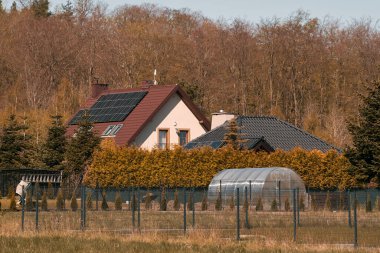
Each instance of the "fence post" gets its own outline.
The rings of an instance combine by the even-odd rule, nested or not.
[[[80,189],[80,197],[81,201],[80,210],[81,217],[80,218],[80,228],[83,232],[84,224],[83,226],[84,222],[83,207],[83,187],[81,184]]]
[[[138,219],[138,228],[140,231],[140,219],[141,218],[140,214],[141,216],[140,211],[140,188],[138,188],[138,196],[137,203]]]
[[[99,195],[99,185],[97,181],[96,188],[96,211],[98,211],[98,207]]]
[[[249,198],[250,204],[249,205],[251,210],[252,204],[252,180],[249,180]]]
[[[39,210],[38,206],[39,202],[38,204],[39,200],[39,195],[38,197],[39,193],[37,191],[36,193],[36,221],[35,219],[36,225],[35,223],[36,227],[36,231],[38,231],[39,215]]]
[[[84,230],[86,226],[86,208],[87,210],[86,203],[86,188],[87,187],[83,186],[83,211],[84,209],[83,214],[83,226]]]
[[[220,180],[219,195],[221,206],[220,210],[223,210],[223,206],[222,195],[222,180]]]
[[[244,212],[245,210],[245,228],[249,229],[247,228],[251,227],[249,226],[248,213],[248,190],[246,186],[245,188],[245,202],[243,202],[247,205],[243,205],[245,209]]]
[[[357,224],[357,201],[356,192],[355,190],[354,197],[354,247],[357,247],[358,245]]]
[[[299,193],[299,189],[297,186],[297,226],[300,226],[300,198]]]
[[[296,239],[296,235],[297,223],[296,218],[297,220],[296,213],[297,204],[296,197],[296,189],[293,189],[293,240],[295,243]]]
[[[25,199],[24,190],[24,186],[22,186],[22,190],[21,199],[20,198],[22,207],[21,219],[21,223],[22,221],[21,226],[23,232],[24,230],[24,226],[25,210]]]
[[[196,227],[195,226],[195,201],[194,190],[194,186],[192,189],[192,204],[191,202],[192,206],[192,228]]]
[[[278,203],[280,212],[281,210],[281,181],[278,181],[278,190],[279,194],[278,195],[279,199]]]
[[[183,218],[183,222],[184,236],[186,233],[186,188],[183,189],[184,197],[183,195],[184,199],[184,203],[183,207],[184,209]]]
[[[237,228],[236,226],[237,231],[236,238],[239,242],[240,238],[240,223],[239,206],[239,188],[236,188],[236,222]]]
[[[132,186],[132,193],[131,204],[132,220],[132,231],[134,231],[135,225],[135,210],[136,206],[135,208],[136,203],[135,203],[136,201],[135,196],[134,189]]]
[[[348,224],[350,228],[352,227],[351,216],[351,195],[350,190],[349,188],[347,193],[348,197],[348,202],[347,206],[348,210]]]

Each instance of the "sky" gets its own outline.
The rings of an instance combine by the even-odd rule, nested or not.
[[[133,5],[139,5],[143,3],[152,3],[162,7],[168,7],[174,9],[180,9],[187,8],[193,11],[196,11],[209,18],[216,20],[221,18],[227,21],[231,21],[235,18],[239,18],[253,22],[258,22],[262,19],[277,17],[278,18],[286,18],[294,14],[297,10],[301,9],[309,13],[311,17],[317,17],[321,19],[327,16],[329,16],[335,19],[339,19],[343,22],[349,22],[355,19],[366,19],[370,18],[374,21],[380,20],[380,0],[260,0],[223,0],[154,0],[156,1],[148,0],[144,1],[132,0],[125,1],[121,0],[101,0],[108,5],[108,9],[111,10],[115,8],[126,4]],[[52,9],[58,4],[66,2],[66,0],[50,0]],[[8,6],[14,0],[3,0]]]

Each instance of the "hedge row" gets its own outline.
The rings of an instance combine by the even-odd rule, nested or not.
[[[190,150],[185,150],[179,147],[172,150],[158,150],[149,151],[131,147],[117,147],[110,141],[104,141],[99,150],[94,153],[93,161],[85,174],[85,182],[92,187],[98,184],[103,187],[126,187],[130,186],[151,187],[167,186],[172,187],[206,187],[216,173],[227,168],[264,167],[287,167],[296,171],[308,187],[316,189],[343,189],[356,186],[356,180],[349,172],[350,164],[344,156],[334,151],[323,153],[319,151],[306,151],[298,148],[288,152],[279,150],[272,153],[247,151],[249,150],[238,151],[228,147],[216,150],[205,148]]]

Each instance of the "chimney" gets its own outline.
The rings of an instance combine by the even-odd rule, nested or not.
[[[153,80],[145,80],[141,82],[141,87],[144,88],[148,88],[153,85],[155,85],[155,81]]]
[[[94,98],[98,97],[102,92],[108,90],[108,84],[101,84],[95,83],[97,84],[92,84],[92,92],[91,97]]]
[[[221,125],[225,122],[234,118],[235,116],[234,114],[230,113],[224,112],[224,110],[220,110],[220,111],[216,113],[212,113],[211,128],[211,130]]]

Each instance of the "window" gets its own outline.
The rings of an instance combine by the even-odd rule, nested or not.
[[[115,136],[118,131],[123,127],[123,124],[120,124],[116,125],[109,125],[105,130],[102,135],[102,137],[113,136]]]
[[[189,139],[189,131],[187,130],[179,130],[178,134],[179,138],[179,145],[182,146],[186,145],[188,143]]]
[[[169,139],[168,130],[166,129],[160,129],[158,135],[158,147],[162,149],[166,149],[169,148]]]

